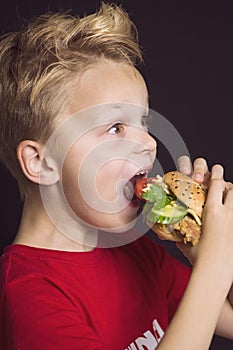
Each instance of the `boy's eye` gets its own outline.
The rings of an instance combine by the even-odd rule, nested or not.
[[[114,135],[122,133],[124,130],[124,125],[122,123],[118,122],[117,122],[108,129],[108,133],[111,135]]]

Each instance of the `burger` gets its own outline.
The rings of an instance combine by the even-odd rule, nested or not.
[[[178,242],[190,243],[194,246],[199,240],[201,234],[203,211],[207,196],[207,187],[203,184],[196,182],[190,177],[177,171],[172,171],[165,174],[163,177],[159,175],[153,178],[143,178],[137,181],[135,188],[135,193],[137,197],[145,202],[142,212],[145,220],[153,231],[158,235],[160,239]]]

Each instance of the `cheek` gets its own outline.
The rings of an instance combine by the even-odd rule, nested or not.
[[[68,162],[63,168],[62,186],[65,198],[67,203],[66,204],[76,217],[76,219],[80,219],[84,221],[84,222],[88,222],[90,220],[87,220],[89,213],[90,209],[90,205],[87,204],[91,202],[90,196],[87,195],[85,200],[85,192],[88,185],[88,177],[86,177],[86,184],[82,186],[84,190],[80,189],[79,182],[78,183],[79,175],[78,177],[79,171],[79,164],[72,163]]]
[[[119,192],[123,182],[122,175],[123,161],[119,160],[113,160],[108,162],[99,168],[96,174],[96,178],[95,181],[96,185],[96,189],[99,194],[104,200],[109,201],[113,201],[117,199],[119,195]]]
[[[122,211],[122,210],[126,204],[123,194],[123,189],[127,180],[126,179],[130,164],[124,159],[108,159],[106,162],[106,156],[103,157],[103,153],[95,153],[94,158],[90,152],[86,155],[81,153],[80,148],[78,151],[74,149],[69,152],[65,160],[63,168],[63,177],[62,182],[64,194],[69,205],[76,214],[84,214],[91,211],[100,212],[107,214]]]
[[[114,228],[117,232],[122,229],[126,225],[128,230],[128,225],[135,220],[136,212],[130,209],[124,210],[125,204],[121,197],[119,198],[119,187],[122,181],[124,181],[123,170],[126,171],[126,165],[123,161],[115,160],[107,163],[100,167],[96,174],[90,172],[86,173],[86,176],[79,176],[79,170],[81,165],[68,157],[63,167],[63,177],[62,181],[63,189],[66,199],[68,205],[77,218],[81,219],[85,225],[88,224],[98,228],[110,230]]]
[[[62,171],[62,188],[67,201],[68,201],[68,204],[74,211],[75,207],[75,202],[79,203],[80,201],[80,193],[78,183],[79,172],[80,166],[80,160],[79,162],[80,157],[77,156],[75,150],[71,149],[68,153],[63,164]]]

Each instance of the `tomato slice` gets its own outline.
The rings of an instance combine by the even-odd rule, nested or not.
[[[134,191],[136,196],[141,200],[145,201],[146,200],[141,197],[143,192],[143,189],[147,187],[148,183],[151,183],[152,182],[152,178],[142,178],[138,180],[135,185]]]

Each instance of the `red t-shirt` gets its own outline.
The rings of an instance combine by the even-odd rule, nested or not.
[[[14,245],[7,247],[0,261],[0,269],[1,279],[0,288],[1,294],[0,317],[0,349],[8,350],[121,350],[155,349],[176,309],[189,279],[190,269],[170,256],[163,247],[153,242],[145,236],[125,246],[113,248],[97,248],[90,252],[70,252],[36,248],[22,245]]]

